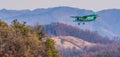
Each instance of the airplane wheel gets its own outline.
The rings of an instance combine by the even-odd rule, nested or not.
[[[84,22],[83,24],[85,24]]]
[[[78,20],[73,20],[73,22],[76,22]]]
[[[77,24],[80,25],[80,23]]]

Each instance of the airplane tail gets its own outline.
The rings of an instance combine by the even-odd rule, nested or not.
[[[72,18],[80,18],[77,16],[69,16]]]

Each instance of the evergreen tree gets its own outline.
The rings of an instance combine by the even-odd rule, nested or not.
[[[42,43],[42,40],[39,38],[43,38],[46,37],[42,35],[46,35],[42,32],[40,34],[31,28],[25,25],[27,23],[25,22],[21,23],[16,20],[13,21],[10,27],[7,23],[6,23],[1,20],[0,21],[0,57],[47,57],[45,56],[50,57],[50,56],[53,57],[60,57],[57,55],[59,55],[57,51],[55,49],[54,45],[54,41],[48,38],[47,37],[47,41]]]
[[[54,44],[55,46],[55,44],[54,40],[53,40],[49,38],[46,40],[46,50],[47,52],[46,57],[60,57],[60,56],[56,49],[55,48]]]

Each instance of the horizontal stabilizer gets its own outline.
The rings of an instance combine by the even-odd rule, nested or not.
[[[82,18],[79,16],[69,16],[72,18]]]

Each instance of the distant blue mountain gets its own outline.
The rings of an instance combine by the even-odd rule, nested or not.
[[[106,32],[106,35],[108,32],[109,36],[111,36],[109,35],[116,37],[120,37],[120,26],[119,28],[120,22],[120,9],[111,9],[107,10],[99,11],[98,13],[100,17],[99,18],[99,19],[98,23],[99,21],[99,26],[97,26],[101,31]],[[100,25],[101,28],[99,28]]]
[[[9,23],[11,23],[12,20],[17,19],[21,22],[24,21],[25,21],[28,23],[26,24],[33,25],[37,23],[42,24],[49,24],[55,22],[59,22],[64,23],[78,27],[82,29],[88,29],[92,31],[98,31],[101,35],[105,36],[108,36],[112,38],[120,37],[120,26],[119,28],[120,22],[120,9],[113,9],[101,10],[103,11],[96,12],[99,16],[98,20],[94,21],[96,22],[91,22],[87,23],[84,25],[77,25],[77,23],[74,23],[72,18],[69,17],[72,16],[82,16],[86,15],[93,14],[93,11],[91,10],[80,9],[76,8],[66,7],[57,7],[53,8],[41,9],[36,9],[32,11],[30,10],[8,10],[4,9],[0,10],[0,18],[5,21]]]
[[[32,24],[38,22],[42,24],[48,24],[52,22],[64,22],[65,24],[65,22],[69,23],[73,21],[74,20],[70,18],[70,16],[77,15],[82,16],[80,15],[85,15],[89,13],[89,14],[93,12],[89,10],[80,9],[76,8],[64,7],[55,7],[55,8],[41,9],[36,9],[32,11],[28,10],[18,10],[20,11],[12,10],[8,10],[4,9],[0,10],[0,18],[5,19],[5,21],[10,22],[15,19],[19,19],[21,21],[25,21],[29,24]]]

